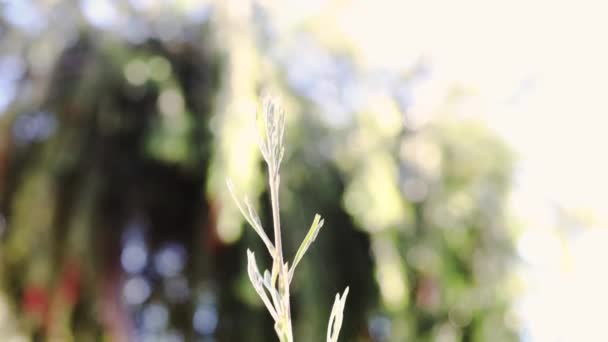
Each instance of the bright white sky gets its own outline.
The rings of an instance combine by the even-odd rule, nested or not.
[[[608,146],[608,135],[603,133],[608,121],[608,102],[605,94],[608,77],[608,46],[605,41],[608,24],[604,17],[608,4],[579,1],[563,2],[562,6],[553,1],[461,1],[457,2],[427,1],[361,1],[354,1],[350,12],[340,12],[339,27],[358,44],[368,63],[380,66],[406,66],[422,56],[430,59],[438,88],[450,84],[463,84],[478,91],[477,106],[483,106],[479,114],[510,142],[522,159],[521,169],[533,179],[533,185],[549,197],[569,206],[593,208],[598,216],[608,212],[608,202],[599,197],[608,190],[608,161],[602,158],[602,147]],[[517,105],[505,105],[506,101],[518,95]]]
[[[420,94],[424,101],[440,101],[443,90],[452,85],[464,85],[476,93],[469,112],[480,117],[506,139],[519,156],[517,184],[512,205],[526,226],[518,241],[518,249],[523,259],[518,275],[525,290],[516,308],[522,320],[523,341],[608,341],[608,332],[605,327],[605,309],[608,305],[608,276],[604,263],[608,258],[608,201],[604,199],[608,191],[608,161],[604,150],[608,145],[608,86],[608,46],[606,42],[608,3],[585,1],[422,1],[358,0],[335,11],[338,27],[359,49],[366,64],[382,67],[406,68],[422,56],[430,60],[433,72],[429,85]],[[555,205],[584,215],[588,226],[573,238],[558,232]]]

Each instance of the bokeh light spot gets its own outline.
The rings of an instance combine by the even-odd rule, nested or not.
[[[155,56],[150,59],[148,63],[149,69],[149,74],[152,79],[158,82],[162,82],[167,80],[171,74],[171,66],[169,62],[164,58],[160,56]]]
[[[138,86],[143,85],[147,81],[148,77],[148,69],[146,64],[143,60],[139,59],[133,59],[125,66],[124,71],[124,75],[128,82],[133,85]]]
[[[174,117],[182,113],[184,109],[184,100],[181,94],[177,89],[173,88],[168,88],[163,90],[158,99],[158,105],[160,112],[170,117]]]
[[[136,276],[127,280],[124,286],[123,291],[123,295],[127,303],[133,305],[139,305],[143,303],[147,300],[151,293],[151,288],[149,283],[144,277],[140,276]]]
[[[203,335],[210,335],[214,333],[218,323],[218,315],[217,310],[214,305],[208,304],[201,304],[197,309],[194,315],[193,320],[193,324],[196,331]]]
[[[186,254],[185,249],[181,245],[175,244],[170,244],[165,246],[155,255],[154,262],[155,268],[157,272],[161,275],[165,277],[170,277],[175,276],[183,270],[185,262]]]
[[[145,307],[142,313],[142,324],[144,329],[148,331],[159,332],[163,330],[167,327],[169,320],[169,312],[166,306],[161,304],[154,303],[149,305]]]
[[[147,260],[148,256],[147,251],[143,242],[135,241],[129,241],[122,251],[121,256],[121,263],[125,271],[133,274],[142,272],[147,264]]]

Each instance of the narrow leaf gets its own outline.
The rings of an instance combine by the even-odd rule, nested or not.
[[[227,178],[226,182],[231,195],[238,208],[243,216],[246,220],[256,232],[262,240],[266,246],[271,256],[274,257],[275,253],[275,249],[273,244],[268,237],[265,232],[261,224],[259,217],[247,199],[245,201],[247,208],[247,212],[243,207],[238,199],[234,190],[234,187],[231,181]]]
[[[343,314],[344,308],[346,301],[347,296],[349,292],[349,287],[346,288],[342,296],[340,298],[339,292],[336,296],[332,309],[329,321],[327,332],[327,342],[337,342],[342,324],[343,320]]]
[[[277,313],[280,317],[283,312],[284,311],[280,300],[281,296],[280,295],[274,286],[271,276],[270,272],[267,270],[265,270],[264,275],[264,285],[270,294],[275,308],[276,308]]]
[[[248,259],[248,274],[251,281],[256,291],[266,306],[271,315],[275,321],[279,318],[275,309],[271,303],[264,289],[264,282],[262,277],[259,272],[255,258],[255,254],[248,249],[247,251]]]
[[[320,215],[316,214],[312,224],[307,234],[301,244],[295,256],[293,263],[289,272],[289,282],[291,282],[296,267],[299,263],[311,244],[316,238],[324,222]]]

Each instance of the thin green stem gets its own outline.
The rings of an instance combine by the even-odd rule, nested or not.
[[[279,199],[279,193],[280,177],[277,169],[279,165],[272,165],[275,166],[269,169],[269,180],[274,230],[274,240],[276,257],[275,262],[275,267],[278,267],[278,273],[279,289],[282,294],[285,318],[284,316],[287,338],[288,338],[287,342],[292,342],[293,340],[290,306],[289,278],[288,271],[284,266],[284,259],[282,246]]]
[[[272,101],[266,101],[263,114],[265,134],[264,138],[258,135],[258,142],[261,152],[268,167],[268,181],[270,189],[274,234],[274,245],[269,240],[261,224],[258,214],[250,203],[245,199],[246,211],[234,194],[231,183],[227,182],[229,188],[240,211],[265,243],[273,259],[272,271],[265,270],[262,278],[258,269],[253,252],[248,251],[248,273],[254,288],[263,301],[275,321],[275,330],[281,342],[293,342],[293,336],[290,306],[290,292],[289,287],[296,267],[316,237],[323,224],[323,219],[317,214],[312,225],[297,252],[292,266],[285,262],[282,245],[279,197],[280,178],[279,171],[284,154],[283,140],[284,134],[284,115],[281,109]],[[348,286],[343,295],[337,295],[330,318],[327,335],[327,342],[337,342],[338,336],[342,323],[344,306],[348,292]],[[268,297],[267,291],[271,295],[272,302]]]

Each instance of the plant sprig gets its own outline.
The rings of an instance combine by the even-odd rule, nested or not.
[[[265,270],[263,274],[259,271],[254,252],[247,250],[248,265],[247,270],[251,282],[275,322],[275,330],[281,342],[293,342],[293,336],[290,306],[290,293],[289,289],[295,270],[312,243],[316,238],[325,221],[317,213],[309,230],[297,251],[291,266],[284,259],[282,245],[279,206],[280,165],[284,156],[284,139],[285,117],[284,112],[274,99],[268,98],[263,101],[262,119],[264,131],[263,135],[258,134],[258,144],[268,169],[268,180],[270,191],[274,233],[274,243],[266,234],[256,210],[246,196],[242,204],[238,198],[231,181],[227,180],[228,188],[237,206],[244,217],[264,243],[273,261],[271,271]],[[327,342],[337,342],[343,319],[343,311],[349,290],[348,286],[341,296],[337,294],[331,313],[327,331]]]

